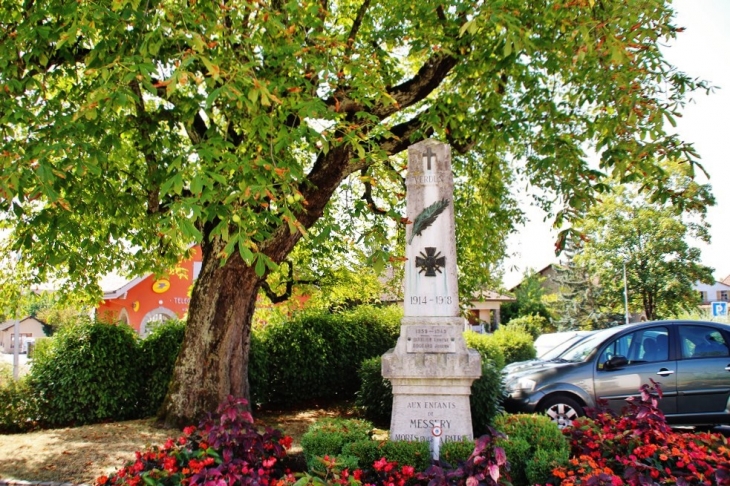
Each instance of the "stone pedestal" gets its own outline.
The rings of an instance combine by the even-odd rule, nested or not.
[[[464,320],[459,314],[458,289],[453,204],[453,176],[451,170],[450,148],[444,144],[429,140],[410,147],[407,179],[407,217],[410,222],[406,231],[405,311],[397,346],[382,356],[382,375],[391,382],[394,396],[390,435],[391,440],[431,440],[437,427],[441,442],[473,437],[469,397],[472,382],[481,376],[481,359],[476,351],[467,349],[463,338]]]

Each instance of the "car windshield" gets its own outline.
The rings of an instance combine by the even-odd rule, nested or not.
[[[543,361],[550,361],[560,357],[567,350],[586,337],[585,335],[576,335],[571,337],[563,343],[558,345],[546,352],[539,356],[539,359]]]
[[[611,328],[609,329],[601,330],[579,342],[570,348],[558,357],[562,360],[572,362],[583,362],[591,353],[598,346],[606,339],[617,332],[618,328]]]

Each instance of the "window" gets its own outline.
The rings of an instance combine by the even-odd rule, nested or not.
[[[669,347],[668,330],[665,326],[639,330],[622,336],[613,341],[603,350],[598,363],[599,370],[603,368],[606,361],[614,357],[619,356],[627,358],[629,364],[661,361],[665,361],[669,359]]]
[[[702,303],[708,302],[708,296],[706,291],[699,291],[700,299]]]
[[[727,302],[730,301],[730,291],[725,290],[723,291],[718,291],[718,300]]]
[[[724,338],[721,332],[714,328],[702,326],[696,326],[689,325],[685,326],[680,326],[679,331],[682,359],[693,358],[723,357],[730,356],[730,351]]]

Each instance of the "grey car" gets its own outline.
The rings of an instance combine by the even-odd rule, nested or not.
[[[633,396],[638,397],[641,384],[651,384],[650,379],[660,383],[664,395],[659,405],[670,424],[693,425],[730,424],[730,325],[700,321],[670,320],[624,325],[599,331],[576,344],[556,360],[536,364],[504,375],[508,396],[505,400],[505,409],[510,412],[542,412],[548,415],[561,427],[568,425],[577,417],[584,415],[586,407],[595,407],[597,399],[605,399],[611,408],[619,413],[626,405],[626,398]]]

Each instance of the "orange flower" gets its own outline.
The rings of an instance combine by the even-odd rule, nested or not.
[[[103,485],[107,483],[108,481],[108,477],[103,475],[97,479],[97,484]]]

